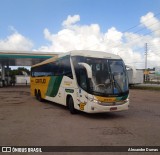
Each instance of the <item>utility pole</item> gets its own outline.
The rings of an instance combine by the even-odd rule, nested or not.
[[[147,61],[148,49],[148,45],[149,44],[145,43],[145,81],[147,81]]]

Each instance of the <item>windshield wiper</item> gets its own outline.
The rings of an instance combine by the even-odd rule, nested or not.
[[[118,90],[118,91],[122,93],[122,90],[120,86],[114,76],[113,74],[113,81],[114,85],[112,86],[115,86]]]

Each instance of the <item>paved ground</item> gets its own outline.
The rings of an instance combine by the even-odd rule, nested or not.
[[[134,86],[137,87],[135,86],[141,87],[139,86],[146,87],[144,86],[149,87],[160,87],[160,84],[148,84],[142,83],[144,84],[138,84]]]
[[[59,105],[48,102],[40,103],[34,98],[30,96],[29,87],[19,86],[20,87],[1,88],[0,91],[0,145],[21,145],[30,146],[34,145],[47,146],[61,145],[78,146],[76,145],[85,146],[130,146],[142,146],[146,145],[151,146],[159,146],[160,144],[160,91],[134,90],[130,90],[130,108],[128,111],[118,112],[99,114],[91,114],[79,113],[75,115],[71,115],[68,110],[64,107]]]

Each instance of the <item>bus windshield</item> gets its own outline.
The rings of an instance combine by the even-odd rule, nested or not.
[[[124,93],[128,91],[128,81],[125,66],[123,62],[123,60],[119,59],[96,58],[86,57],[79,56],[75,56],[73,57],[72,57],[74,68],[75,66],[75,71],[77,79],[77,81],[80,87],[86,91],[93,94],[103,96],[113,95],[118,96],[116,95],[120,94]],[[87,63],[91,67],[92,71],[92,75],[93,75],[92,79],[88,79],[85,69],[77,64],[81,62]]]

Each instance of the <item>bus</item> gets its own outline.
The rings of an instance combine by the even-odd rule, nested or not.
[[[125,65],[122,59],[117,55],[109,53],[97,51],[75,50],[77,51],[73,51],[58,55],[57,56],[44,61],[31,67],[31,77],[30,81],[31,91],[31,95],[36,97],[39,101],[46,100],[66,106],[67,106],[71,114],[75,114],[79,110],[88,113],[97,113],[117,111],[127,110],[129,107],[129,96],[128,79]]]

